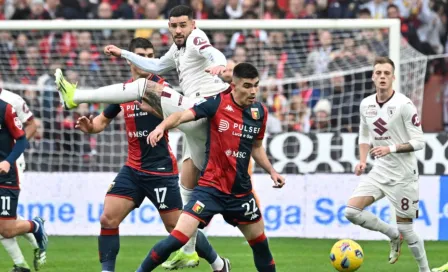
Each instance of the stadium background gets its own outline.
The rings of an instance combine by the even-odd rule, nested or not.
[[[327,254],[336,239],[345,238],[375,240],[385,238],[349,225],[342,212],[345,201],[358,181],[351,173],[357,161],[356,135],[358,128],[359,104],[362,98],[372,93],[370,62],[376,55],[388,55],[387,33],[384,29],[348,31],[269,30],[233,31],[216,29],[207,32],[213,45],[235,62],[250,61],[260,69],[263,84],[259,99],[268,106],[271,115],[265,145],[276,169],[287,175],[288,184],[284,191],[272,191],[268,177],[254,164],[254,182],[260,198],[268,236],[274,237],[271,242],[280,271],[330,271]],[[86,104],[71,112],[62,110],[55,90],[53,72],[56,67],[62,67],[72,82],[77,82],[80,87],[98,87],[127,80],[130,76],[126,62],[121,59],[104,57],[102,47],[111,43],[125,49],[130,39],[137,36],[149,38],[155,47],[157,57],[162,56],[172,43],[167,29],[67,31],[9,31],[4,28],[0,32],[0,86],[20,94],[27,102],[39,126],[37,135],[26,152],[27,168],[18,212],[28,218],[38,215],[46,217],[49,233],[53,235],[50,246],[48,271],[98,271],[95,235],[99,232],[99,217],[104,194],[114,175],[126,158],[126,138],[121,117],[117,118],[105,132],[99,135],[84,135],[74,129],[74,122],[81,115],[100,114],[105,104]],[[197,19],[239,19],[243,25],[245,19],[341,19],[378,20],[397,17],[396,13],[387,8],[390,3],[396,4],[400,15],[402,38],[413,51],[409,56],[413,73],[411,81],[424,87],[409,92],[424,94],[423,99],[412,97],[420,109],[427,147],[417,154],[422,179],[420,207],[423,215],[416,222],[416,228],[425,239],[436,241],[427,243],[429,262],[435,265],[445,261],[448,236],[448,182],[447,135],[444,130],[448,127],[448,89],[445,58],[448,50],[447,35],[447,1],[408,0],[403,1],[267,0],[150,1],[27,0],[0,0],[0,24],[7,25],[9,20],[38,20],[59,20],[82,19],[88,20],[103,19],[166,19],[170,8],[178,4],[192,4]],[[165,232],[155,210],[148,201],[141,208],[130,215],[119,229],[122,235],[164,236]],[[393,269],[376,265],[384,263],[388,248],[384,242],[362,241],[368,260],[364,271],[413,271],[413,262],[408,251]],[[122,239],[118,271],[132,271],[157,238],[137,238],[127,237]],[[226,239],[212,238],[212,243],[235,263],[235,271],[252,271],[250,253],[240,237],[232,240],[231,250],[226,249]],[[217,218],[207,232],[212,236],[236,236],[238,232]],[[390,208],[385,200],[370,208],[384,220],[389,221]],[[170,134],[170,144],[180,159],[182,139],[180,132]],[[177,78],[174,72],[165,76],[172,85],[177,86]],[[0,269],[10,267],[7,258],[1,258]],[[63,255],[63,250],[71,250],[73,257]],[[207,271],[206,266],[202,265],[198,271]],[[420,56],[428,56],[423,65]]]

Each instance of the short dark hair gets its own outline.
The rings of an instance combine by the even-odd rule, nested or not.
[[[385,64],[387,63],[391,65],[393,69],[394,70],[395,70],[395,66],[393,61],[390,58],[386,57],[377,57],[374,62],[374,67],[378,64]]]
[[[259,75],[258,71],[256,67],[249,63],[238,63],[234,68],[233,73],[233,77],[240,78],[253,79],[259,77]]]
[[[184,5],[181,5],[177,6],[172,9],[171,10],[169,14],[169,18],[174,17],[176,17],[187,16],[189,20],[193,19],[193,10],[191,7]]]
[[[135,38],[133,38],[130,43],[127,51],[134,52],[134,50],[138,48],[149,49],[154,49],[154,47],[152,43],[147,39],[139,37]]]
[[[357,14],[358,16],[362,15],[362,14],[371,16],[371,13],[369,9],[367,8],[363,8],[359,10]]]
[[[393,8],[397,10],[398,12],[399,10],[399,9],[397,5],[393,4],[389,4],[387,7],[387,11],[391,8]]]

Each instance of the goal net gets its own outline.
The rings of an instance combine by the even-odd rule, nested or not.
[[[278,20],[266,21],[249,20],[244,21],[197,21],[198,26],[207,32],[212,44],[235,62],[251,62],[259,68],[261,83],[259,100],[265,103],[270,111],[267,140],[268,152],[274,163],[280,159],[270,149],[281,149],[285,158],[302,162],[307,162],[318,156],[321,148],[327,148],[318,142],[321,133],[329,133],[332,142],[342,140],[336,136],[340,133],[357,133],[359,124],[359,105],[362,99],[374,92],[371,80],[372,62],[376,56],[390,56],[397,64],[395,89],[409,96],[421,111],[426,67],[426,58],[409,45],[399,34],[399,22],[391,20]],[[102,52],[104,46],[111,43],[125,49],[133,37],[147,37],[154,44],[157,58],[161,56],[170,48],[172,40],[166,28],[167,21],[73,21],[49,22],[35,21],[17,22],[5,21],[0,27],[0,87],[16,92],[26,99],[38,122],[39,130],[26,153],[28,171],[117,171],[127,157],[127,137],[122,116],[118,116],[104,132],[97,135],[86,135],[74,129],[74,123],[80,115],[100,114],[106,105],[100,104],[83,104],[75,111],[63,111],[55,87],[53,73],[58,66],[63,69],[69,81],[76,82],[80,88],[94,88],[126,81],[130,78],[129,66],[124,59],[106,57]],[[332,170],[330,165],[315,166],[285,163],[276,165],[279,171],[292,173],[322,171],[351,171],[354,165],[343,165]],[[175,151],[180,159],[182,136],[177,132],[173,132],[170,139]],[[178,80],[175,70],[163,75],[172,86],[178,87]],[[336,161],[342,156],[336,150],[329,155]],[[282,134],[284,138],[279,147],[278,139]],[[304,136],[308,140],[300,144]]]

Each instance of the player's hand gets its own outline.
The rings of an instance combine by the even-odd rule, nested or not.
[[[370,154],[374,156],[376,158],[380,158],[389,154],[390,152],[390,148],[387,146],[377,146],[379,147],[375,147],[370,150]]]
[[[117,47],[114,45],[106,45],[104,49],[104,53],[108,56],[122,57],[121,56],[121,49]]]
[[[79,117],[77,121],[75,127],[79,129],[85,133],[91,133],[93,130],[93,115],[91,115],[87,118],[86,116]]]
[[[365,171],[366,167],[366,163],[358,163],[355,168],[355,175],[358,176],[359,176]]]
[[[8,161],[4,160],[5,161],[0,162],[0,174],[7,174],[10,170],[10,165]]]
[[[274,170],[271,174],[271,178],[274,182],[274,184],[273,188],[282,188],[285,184],[285,178],[279,174]]]
[[[164,129],[159,126],[158,126],[148,135],[147,139],[147,143],[154,147],[156,146],[158,141],[163,137],[165,131],[164,130]]]
[[[221,65],[217,66],[215,66],[207,68],[208,69],[204,70],[212,75],[221,75],[226,69],[226,67]]]

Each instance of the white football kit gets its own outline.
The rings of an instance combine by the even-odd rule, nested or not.
[[[33,114],[32,114],[23,98],[16,94],[7,90],[0,88],[0,98],[6,102],[12,105],[18,117],[23,124],[29,120],[33,118]],[[16,161],[18,169],[19,180],[22,181],[23,179],[23,173],[26,167],[25,161],[24,154],[20,154],[22,155]]]
[[[212,47],[206,34],[201,30],[197,28],[191,32],[186,41],[186,46],[179,48],[174,43],[166,54],[159,59],[152,59],[144,58],[125,50],[122,50],[122,57],[127,59],[141,69],[151,73],[160,74],[175,69],[178,71],[180,86],[184,94],[183,96],[171,88],[165,87],[164,91],[161,96],[161,104],[163,112],[165,118],[173,113],[190,109],[196,103],[202,100],[206,97],[214,96],[228,89],[229,85],[216,76],[210,74],[204,71],[211,66],[220,65],[226,66],[226,60],[222,53],[216,54],[217,50]],[[184,145],[184,149],[183,160],[191,158],[198,169],[202,170],[205,162],[205,145],[207,134],[207,119],[203,119],[183,124],[177,127],[186,134],[186,145]]]
[[[362,100],[360,107],[360,119],[359,144],[369,144],[375,147],[409,143],[417,150],[421,149],[424,145],[423,133],[417,111],[412,101],[403,94],[394,92],[391,98],[387,101],[383,103],[378,103],[376,99],[376,94],[371,95]],[[418,170],[417,159],[414,152],[407,153],[391,153],[383,157],[375,159],[373,167],[366,178],[363,179],[353,193],[352,197],[363,196],[372,196],[376,201],[386,196],[395,208],[397,215],[404,218],[413,218],[418,217],[418,210],[419,192],[418,179],[419,175]]]

